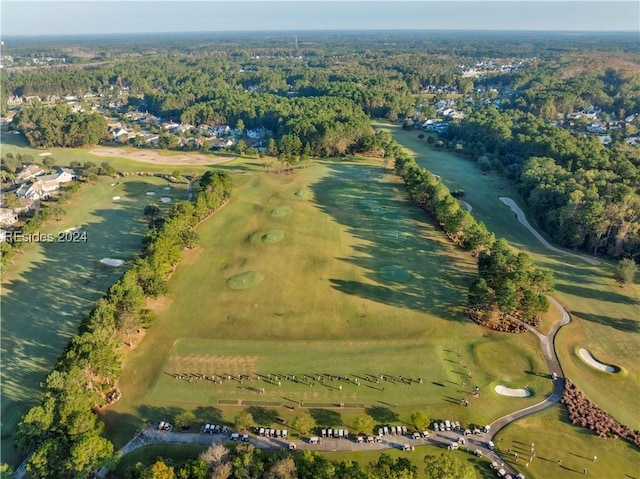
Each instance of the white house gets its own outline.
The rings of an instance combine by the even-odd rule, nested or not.
[[[0,208],[0,224],[6,226],[10,226],[18,221],[18,216],[13,209],[4,208]]]
[[[49,199],[51,192],[59,189],[61,184],[65,184],[77,179],[75,172],[71,169],[65,168],[58,168],[58,172],[54,174],[39,176],[34,183],[22,185],[16,192],[17,196],[33,200]]]
[[[44,174],[44,170],[40,166],[33,164],[26,166],[19,171],[16,175],[15,183],[22,183],[26,181],[31,178]]]

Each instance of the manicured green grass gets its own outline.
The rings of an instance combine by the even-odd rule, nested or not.
[[[640,469],[640,454],[636,448],[621,440],[599,438],[589,431],[571,426],[568,422],[566,412],[563,406],[557,405],[547,410],[520,420],[510,425],[498,434],[495,443],[501,451],[509,450],[520,455],[517,463],[512,456],[508,463],[531,479],[561,478],[570,478],[583,474],[583,468],[587,469],[589,477],[605,478],[622,477],[637,477]],[[530,443],[534,443],[535,458],[525,467],[531,455]],[[562,464],[556,464],[559,458]],[[593,461],[595,455],[597,460]]]
[[[510,196],[526,211],[524,203],[510,183],[494,174],[482,174],[474,162],[447,151],[430,146],[417,139],[418,131],[404,131],[398,126],[384,123],[375,126],[391,131],[396,139],[416,156],[418,163],[441,177],[451,190],[465,190],[465,198],[473,207],[473,215],[499,236],[504,237],[516,248],[529,252],[539,267],[553,271],[556,279],[555,297],[565,306],[572,316],[573,322],[561,330],[556,339],[556,346],[564,372],[598,405],[624,423],[636,429],[640,428],[640,362],[636,359],[640,337],[640,287],[636,284],[621,288],[613,281],[613,265],[606,261],[595,267],[572,255],[552,252],[543,247],[516,219],[511,210],[497,200],[499,196]],[[575,353],[583,346],[604,362],[621,367],[626,374],[606,374],[586,365]],[[543,330],[547,330],[552,321],[544,321]]]
[[[121,400],[103,414],[110,435],[120,446],[144,420],[166,420],[185,408],[195,410],[204,423],[217,418],[230,424],[240,408],[217,403],[243,399],[268,408],[261,420],[276,423],[279,416],[290,422],[298,412],[300,400],[312,404],[361,404],[378,422],[399,421],[407,423],[415,409],[425,409],[431,416],[484,424],[514,409],[535,403],[551,391],[551,382],[537,374],[545,371],[536,338],[530,335],[513,335],[492,332],[470,323],[463,314],[467,288],[475,269],[475,258],[451,245],[424,214],[408,202],[401,182],[375,161],[326,162],[290,175],[262,174],[235,176],[236,188],[231,202],[200,227],[201,245],[186,255],[170,282],[170,293],[157,308],[158,319],[141,344],[129,356],[120,383],[124,394]],[[333,382],[311,386],[291,382],[225,381],[221,386],[205,380],[189,381],[173,378],[173,374],[230,375],[349,375],[365,378],[367,374],[413,378],[412,385],[361,380],[361,385]],[[351,428],[362,409],[314,408],[320,425],[328,421]],[[250,289],[234,290],[227,286],[228,279],[249,271],[260,272],[265,280]],[[527,383],[535,395],[525,400],[498,396],[492,388],[500,383],[521,387]],[[412,275],[405,283],[379,274],[391,265]],[[259,239],[273,229],[284,230],[285,236],[279,243],[265,244]],[[458,404],[477,384],[482,392],[467,409]],[[275,218],[271,212],[284,204],[292,207],[289,215]]]
[[[171,206],[157,201],[162,196],[170,196],[175,200],[186,199],[186,185],[171,185],[168,191],[163,189],[169,184],[166,180],[152,177],[128,177],[122,180],[105,179],[93,184],[84,184],[65,208],[67,212],[60,221],[53,221],[41,228],[41,233],[55,235],[69,228],[82,225],[82,232],[86,232],[86,242],[70,243],[36,243],[28,245],[14,257],[14,263],[5,269],[2,276],[2,427],[2,456],[5,461],[16,460],[10,436],[24,411],[39,401],[41,394],[40,384],[51,370],[71,335],[77,332],[78,325],[91,309],[94,303],[122,274],[126,267],[114,268],[100,264],[99,260],[105,257],[129,260],[133,257],[147,228],[142,209],[148,204],[155,201],[162,210]],[[147,191],[157,191],[156,197],[146,196]],[[119,201],[112,200],[113,196],[121,196]]]

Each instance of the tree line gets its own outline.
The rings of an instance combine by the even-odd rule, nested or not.
[[[101,114],[95,113],[74,112],[68,105],[58,104],[52,107],[36,105],[22,108],[14,118],[14,122],[19,130],[23,132],[30,145],[37,148],[58,147],[76,147],[96,144],[107,136],[107,121]]]
[[[176,465],[172,460],[158,459],[148,466],[138,463],[125,472],[126,479],[299,479],[418,479],[418,467],[407,458],[399,457],[395,459],[382,452],[378,459],[365,464],[349,460],[337,461],[329,459],[317,452],[306,450],[295,453],[283,450],[269,455],[251,445],[242,443],[230,448],[220,444],[213,444],[196,459],[191,459]],[[448,453],[443,453],[437,456],[428,455],[424,457],[424,472],[429,479],[471,479],[476,476],[473,467]]]
[[[145,236],[140,257],[96,304],[89,316],[81,325],[78,335],[73,337],[54,368],[44,382],[44,398],[41,404],[27,411],[18,425],[14,437],[19,450],[31,453],[26,465],[27,472],[31,478],[60,477],[85,477],[94,471],[116,460],[113,444],[101,436],[104,426],[98,420],[94,411],[108,403],[116,395],[115,384],[122,371],[121,337],[126,343],[139,330],[149,327],[153,319],[152,312],[145,308],[145,296],[157,296],[167,291],[167,279],[180,260],[182,249],[194,247],[197,240],[196,225],[224,204],[232,193],[232,180],[225,172],[209,171],[201,179],[201,189],[194,204],[186,202],[175,204],[164,217],[151,213],[150,230]]]
[[[535,220],[554,241],[562,246],[614,258],[630,256],[640,259],[640,157],[632,146],[620,143],[606,149],[595,137],[585,137],[547,123],[542,119],[515,109],[499,110],[491,106],[474,112],[458,124],[452,125],[446,137],[463,145],[463,152],[477,160],[481,169],[493,169],[515,180],[516,184]]]
[[[437,177],[421,166],[394,141],[387,145],[387,152],[395,161],[395,172],[404,179],[409,194],[413,201],[435,219],[446,235],[460,247],[478,256],[478,277],[470,287],[468,296],[470,309],[466,312],[473,320],[497,329],[512,330],[508,316],[514,316],[526,322],[536,322],[540,313],[545,312],[549,306],[546,296],[553,290],[554,282],[552,272],[538,270],[527,253],[514,253],[503,238],[496,240],[494,234],[488,231],[484,224],[475,220],[471,214],[463,210],[460,203]]]

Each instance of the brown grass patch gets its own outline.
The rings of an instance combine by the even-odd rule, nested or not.
[[[218,164],[232,161],[236,159],[235,157],[221,157],[213,155],[207,155],[200,153],[182,153],[168,156],[162,155],[158,152],[153,150],[137,149],[117,147],[97,147],[89,151],[91,154],[104,157],[115,157],[124,158],[140,162],[161,165],[185,166],[196,165],[205,165]]]
[[[241,374],[248,375],[256,372],[259,357],[241,356],[224,356],[199,354],[197,355],[172,355],[167,362],[166,371],[170,373],[182,374],[185,373],[193,374],[222,375],[227,374],[237,376]]]

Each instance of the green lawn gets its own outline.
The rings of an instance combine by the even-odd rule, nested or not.
[[[476,265],[472,257],[451,245],[424,215],[407,201],[401,182],[374,161],[329,161],[290,175],[257,174],[236,177],[236,190],[230,203],[200,227],[201,247],[186,254],[170,283],[170,295],[158,303],[158,320],[126,362],[122,379],[123,399],[103,414],[110,434],[120,446],[143,421],[168,419],[183,409],[195,409],[203,422],[218,417],[230,423],[239,408],[223,404],[241,399],[268,410],[264,420],[293,419],[300,400],[317,410],[339,403],[361,405],[365,408],[316,411],[319,424],[328,419],[351,428],[356,415],[366,411],[379,421],[407,421],[414,410],[424,407],[431,416],[483,424],[513,409],[537,402],[551,391],[551,382],[538,375],[545,370],[535,337],[490,332],[471,323],[463,315],[466,291]],[[361,381],[361,385],[334,382],[309,386],[284,380],[281,386],[257,381],[225,381],[221,386],[205,380],[189,382],[172,375],[189,373],[225,375],[350,375],[365,378],[367,374],[413,378],[413,385]],[[240,290],[227,287],[227,279],[246,272],[260,273],[265,279],[255,287]],[[520,387],[527,384],[535,394],[529,399],[499,397],[492,388],[499,383]],[[477,384],[482,391],[467,409],[458,404]],[[264,234],[275,229],[285,232],[281,242],[263,242]],[[397,281],[393,272],[404,273]],[[255,391],[264,386],[264,395]]]
[[[147,227],[143,212],[144,206],[154,201],[163,209],[172,204],[159,201],[165,195],[175,200],[186,199],[186,185],[169,185],[166,180],[152,177],[128,177],[122,180],[104,179],[95,184],[85,184],[73,197],[62,220],[50,222],[41,229],[42,234],[54,234],[79,225],[87,235],[86,243],[48,243],[30,244],[14,257],[14,264],[5,269],[2,276],[2,407],[2,455],[4,461],[16,460],[10,436],[24,411],[39,401],[41,394],[40,384],[51,370],[63,349],[97,299],[122,275],[124,268],[115,268],[102,265],[98,261],[105,257],[119,258],[127,260],[132,258]],[[113,196],[121,196],[120,201],[114,201]],[[146,195],[151,191],[156,192],[155,196]]]
[[[520,420],[510,425],[498,434],[495,442],[500,451],[510,450],[520,455],[517,463],[513,458],[508,462],[529,479],[570,478],[582,475],[585,467],[588,472],[588,477],[605,478],[621,477],[630,478],[637,478],[640,470],[640,454],[636,448],[621,440],[599,438],[586,429],[578,429],[570,425],[564,407],[558,405],[544,411]],[[531,456],[530,443],[534,443],[535,456],[528,467],[524,466]],[[597,460],[593,461],[595,455]]]
[[[400,143],[416,155],[418,163],[441,177],[451,190],[461,189],[465,191],[465,200],[473,206],[473,215],[499,236],[504,237],[516,248],[529,252],[540,267],[553,271],[556,279],[556,291],[554,295],[569,311],[573,319],[572,323],[561,330],[556,340],[556,346],[564,372],[584,391],[591,400],[626,424],[636,429],[640,428],[640,363],[636,358],[640,337],[640,287],[636,284],[621,288],[613,280],[613,266],[609,261],[595,267],[572,255],[552,252],[543,247],[516,219],[511,210],[498,200],[498,196],[510,196],[526,211],[523,201],[509,182],[493,174],[482,174],[475,163],[445,150],[432,147],[417,139],[418,131],[404,131],[399,126],[377,123],[377,127],[388,129]],[[602,361],[623,368],[620,374],[603,373],[585,364],[577,355],[579,348],[585,348]]]

